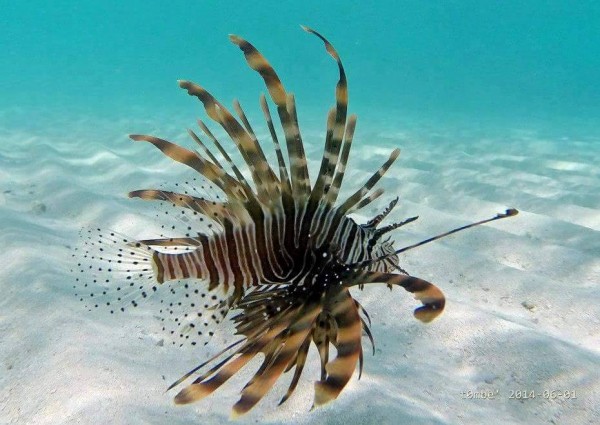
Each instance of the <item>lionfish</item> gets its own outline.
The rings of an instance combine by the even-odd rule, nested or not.
[[[233,101],[237,118],[205,89],[190,81],[179,81],[179,86],[201,101],[209,118],[219,124],[238,148],[251,176],[251,184],[203,121],[197,120],[205,136],[210,139],[231,171],[227,170],[195,132],[187,131],[204,154],[150,135],[130,135],[131,139],[152,144],[170,158],[191,168],[224,196],[218,199],[164,190],[135,190],[128,197],[167,202],[182,213],[191,212],[186,235],[134,241],[101,229],[87,231],[77,281],[82,282],[91,276],[101,290],[86,294],[97,308],[111,291],[119,296],[104,303],[115,311],[119,304],[137,306],[140,298],[147,298],[168,282],[172,294],[183,292],[178,301],[164,304],[164,312],[172,313],[177,306],[187,313],[174,320],[181,326],[180,335],[213,335],[211,327],[233,312],[229,318],[239,339],[176,381],[169,389],[188,383],[174,398],[176,404],[188,404],[207,397],[261,353],[263,362],[241,392],[241,397],[233,407],[233,415],[244,414],[254,407],[284,373],[294,370],[290,385],[280,403],[286,402],[298,384],[312,343],[320,356],[320,379],[314,383],[314,408],[337,398],[359,366],[359,378],[363,364],[362,335],[373,341],[368,313],[351,294],[351,288],[377,282],[402,287],[423,304],[413,312],[416,319],[428,323],[442,313],[446,301],[442,292],[430,282],[410,275],[399,266],[398,254],[469,227],[515,215],[515,209],[396,250],[386,234],[416,220],[415,216],[397,223],[379,226],[397,204],[397,198],[382,212],[364,224],[359,224],[349,215],[366,207],[383,193],[382,189],[371,191],[400,154],[396,148],[385,162],[361,187],[342,202],[337,199],[346,170],[357,119],[355,115],[347,116],[348,94],[346,74],[337,51],[325,37],[310,28],[301,27],[324,42],[328,54],[336,61],[340,76],[335,89],[335,106],[329,110],[323,156],[315,182],[311,185],[293,94],[287,91],[271,65],[251,43],[233,34],[229,39],[241,49],[249,66],[262,77],[281,123],[290,166],[285,161],[265,95],[259,101],[273,142],[278,168],[276,175],[238,101]],[[123,273],[116,287],[101,275],[119,270]],[[335,347],[335,358],[330,358],[330,347]]]

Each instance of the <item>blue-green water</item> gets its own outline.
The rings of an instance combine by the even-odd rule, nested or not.
[[[295,92],[304,108],[331,104],[335,69],[317,41],[300,31],[298,24],[310,25],[329,37],[340,52],[349,73],[351,108],[365,118],[380,115],[399,121],[405,118],[447,122],[457,119],[482,125],[494,124],[564,127],[595,126],[600,115],[600,87],[598,80],[600,65],[600,3],[592,1],[375,1],[230,2],[177,0],[169,2],[124,1],[38,1],[2,2],[0,14],[0,92],[0,109],[41,107],[55,112],[108,114],[123,113],[134,105],[153,106],[156,110],[187,107],[187,99],[176,91],[175,80],[181,78],[198,81],[225,100],[240,97],[243,103],[256,104],[256,92],[261,88],[257,77],[246,71],[237,49],[228,43],[227,34],[236,33],[252,41],[272,61],[288,88]]]

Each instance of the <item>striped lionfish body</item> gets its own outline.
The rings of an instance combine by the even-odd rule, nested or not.
[[[242,390],[241,397],[233,408],[234,414],[243,414],[256,405],[283,373],[294,370],[290,386],[280,402],[287,400],[297,386],[311,345],[315,345],[320,357],[321,375],[315,386],[314,406],[319,406],[336,398],[349,381],[357,367],[362,368],[363,353],[361,339],[364,334],[372,340],[367,313],[351,295],[350,288],[376,282],[401,286],[423,304],[413,312],[417,319],[428,323],[442,312],[445,302],[442,292],[433,284],[409,275],[398,266],[398,253],[415,246],[396,251],[385,234],[416,219],[412,218],[386,226],[379,226],[396,204],[396,199],[380,214],[364,224],[358,224],[348,215],[367,205],[382,194],[382,190],[372,190],[398,156],[400,151],[394,150],[387,161],[359,189],[345,200],[338,199],[355,130],[356,116],[347,116],[348,97],[346,75],[338,53],[326,39],[314,30],[302,27],[323,40],[327,51],[337,63],[340,75],[335,91],[335,106],[329,111],[323,158],[314,183],[310,181],[304,149],[298,125],[294,96],[286,90],[271,65],[250,43],[236,36],[229,37],[243,52],[250,67],[259,73],[265,83],[283,130],[289,165],[285,161],[266,98],[261,95],[260,102],[274,145],[277,162],[276,171],[271,167],[255,134],[238,102],[234,102],[235,116],[200,85],[180,80],[179,85],[201,101],[209,118],[221,126],[235,144],[248,168],[251,181],[247,180],[206,125],[199,120],[200,128],[216,147],[230,170],[226,169],[195,132],[188,131],[204,153],[189,150],[165,140],[145,135],[131,135],[132,140],[151,143],[170,158],[192,168],[224,194],[224,200],[216,201],[181,193],[158,190],[139,190],[130,193],[130,197],[168,202],[214,224],[212,231],[133,242],[118,251],[116,263],[129,257],[129,264],[143,265],[141,275],[150,277],[138,286],[144,297],[165,283],[178,287],[197,280],[221,308],[233,311],[232,319],[239,339],[174,383],[169,389],[187,383],[174,398],[179,405],[196,401],[212,393],[259,354],[264,358],[257,372]],[[509,210],[504,214],[466,227],[516,214],[516,210]],[[330,344],[335,348],[335,356],[330,356]]]

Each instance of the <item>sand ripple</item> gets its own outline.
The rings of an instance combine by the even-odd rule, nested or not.
[[[509,131],[495,138],[439,133],[407,129],[397,138],[362,129],[362,138],[355,142],[348,182],[363,181],[385,158],[392,146],[402,147],[402,156],[384,184],[389,197],[399,194],[402,203],[392,218],[420,215],[420,219],[395,237],[399,245],[409,244],[427,236],[514,207],[522,211],[518,217],[486,226],[404,254],[400,261],[409,272],[437,283],[448,294],[448,310],[434,323],[425,327],[411,318],[414,301],[401,292],[371,287],[361,296],[374,319],[373,333],[378,344],[376,357],[367,356],[361,384],[354,381],[336,403],[309,414],[313,386],[306,381],[286,406],[276,411],[274,395],[241,422],[338,423],[483,423],[491,419],[504,423],[585,423],[600,416],[600,292],[600,141],[556,139]],[[165,385],[195,362],[199,354],[156,346],[156,338],[143,325],[152,320],[152,312],[143,312],[137,317],[102,317],[86,314],[71,293],[70,250],[80,226],[99,223],[135,234],[143,229],[138,222],[140,203],[126,199],[127,191],[182,179],[186,172],[148,146],[127,141],[127,132],[148,131],[183,141],[183,124],[166,120],[100,120],[89,117],[56,119],[31,127],[25,121],[0,128],[0,243],[4,248],[0,273],[0,423],[20,423],[112,423],[223,423],[236,396],[233,384],[205,403],[189,408],[174,408],[164,391]],[[535,398],[521,401],[508,398],[513,390],[576,390],[577,400]],[[468,391],[496,393],[495,400],[472,399],[465,395]],[[383,201],[364,213],[365,217],[383,207]],[[317,154],[322,150],[316,143],[306,150]],[[315,367],[307,369],[306,376],[317,377]],[[313,156],[310,169],[319,167]]]

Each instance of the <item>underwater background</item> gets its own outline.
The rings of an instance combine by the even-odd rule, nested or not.
[[[193,147],[185,132],[205,111],[175,83],[179,78],[199,82],[227,106],[237,97],[269,150],[271,145],[257,100],[265,85],[226,36],[231,33],[245,37],[262,52],[297,99],[299,121],[314,177],[322,154],[327,110],[333,105],[337,68],[318,39],[301,31],[300,23],[324,34],[339,51],[349,79],[349,112],[359,114],[346,190],[355,189],[399,146],[403,154],[383,182],[386,193],[371,211],[376,213],[397,195],[401,200],[393,220],[419,215],[417,223],[394,236],[399,247],[514,207],[522,212],[517,217],[472,230],[401,256],[400,262],[409,272],[435,282],[449,297],[445,313],[428,327],[416,322],[411,315],[415,302],[406,293],[371,287],[358,297],[373,316],[377,355],[366,352],[362,380],[354,378],[336,402],[309,413],[317,370],[308,366],[297,394],[279,409],[276,396],[266,399],[240,423],[598,423],[600,419],[600,88],[600,2],[590,1],[255,1],[4,1],[0,2],[0,246],[4,247],[0,272],[0,423],[223,423],[238,395],[239,384],[226,386],[202,403],[176,408],[165,390],[170,382],[197,363],[203,352],[162,347],[160,335],[152,330],[153,312],[115,317],[87,312],[73,295],[71,269],[80,227],[102,225],[138,237],[146,228],[142,216],[153,217],[152,208],[127,198],[127,192],[183,179],[185,168],[162,157],[154,148],[128,140],[129,133],[151,134]],[[509,398],[516,391],[576,391],[577,398]],[[472,399],[467,392],[494,393],[494,399]]]
[[[558,132],[596,124],[600,106],[600,89],[597,83],[600,64],[600,5],[593,1],[382,1],[366,3],[360,1],[244,2],[192,1],[154,2],[132,1],[75,2],[51,1],[2,2],[1,24],[2,110],[40,108],[65,114],[88,114],[115,117],[137,106],[157,105],[153,110],[189,109],[189,98],[174,95],[175,78],[197,79],[226,100],[236,96],[256,102],[255,91],[243,88],[261,83],[240,66],[237,49],[227,47],[229,32],[241,35],[262,48],[297,95],[303,107],[325,107],[331,100],[331,82],[336,72],[315,43],[299,31],[298,24],[310,25],[336,41],[348,69],[352,107],[370,123],[371,115],[399,123],[413,119],[446,123],[459,119],[472,125],[549,127]]]

